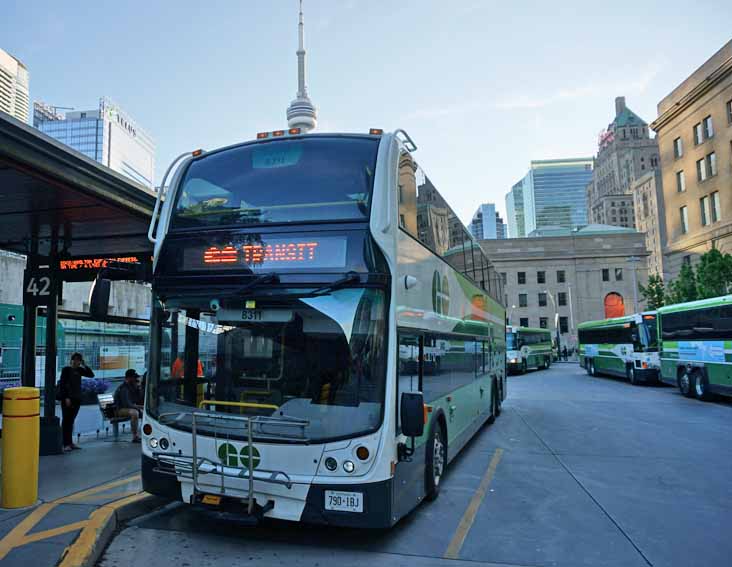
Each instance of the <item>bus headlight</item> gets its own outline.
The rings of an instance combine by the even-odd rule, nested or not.
[[[148,440],[148,442],[149,446],[153,449],[157,448],[158,446],[158,440],[155,438],[153,437]]]
[[[163,451],[167,451],[170,445],[168,440],[166,439],[168,438],[161,438],[159,441],[159,446]]]
[[[336,470],[338,465],[337,466],[337,461],[333,457],[329,457],[325,459],[325,466],[328,470],[332,472]]]
[[[345,461],[344,460],[343,467],[344,471],[350,474],[354,472],[355,468],[355,466],[353,462],[349,460]]]

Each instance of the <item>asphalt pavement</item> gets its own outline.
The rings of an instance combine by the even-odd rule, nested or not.
[[[255,528],[208,518],[182,504],[175,504],[129,523],[112,542],[98,565],[108,567],[138,564],[159,566],[220,566],[235,564],[314,566],[337,564],[394,566],[411,565],[452,565],[460,561],[481,565],[522,566],[731,566],[732,540],[729,536],[732,496],[732,403],[722,400],[708,403],[687,399],[670,387],[634,386],[613,378],[591,378],[575,364],[555,364],[551,369],[511,377],[503,413],[494,424],[485,426],[449,468],[438,500],[423,504],[390,531],[360,531],[268,521]]]

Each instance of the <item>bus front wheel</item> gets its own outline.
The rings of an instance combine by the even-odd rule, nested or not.
[[[634,368],[634,366],[630,365],[627,368],[626,372],[628,381],[633,385],[639,385]]]
[[[444,473],[447,462],[447,445],[445,432],[441,421],[437,420],[434,424],[426,448],[426,457],[425,478],[426,498],[429,502],[435,500],[439,494],[441,480]]]
[[[694,392],[692,386],[692,380],[690,372],[684,369],[680,369],[678,374],[677,381],[678,386],[681,393],[685,396],[689,398],[694,398]]]

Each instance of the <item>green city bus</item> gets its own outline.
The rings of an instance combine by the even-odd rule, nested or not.
[[[578,325],[580,365],[584,367],[590,375],[594,376],[603,374],[624,377],[632,384],[658,382],[659,362],[656,317],[656,312],[645,312],[616,318],[585,322]]]
[[[666,383],[678,386],[682,393],[688,397],[706,400],[714,393],[732,396],[732,295],[666,306],[658,309],[659,321],[658,327],[661,341],[661,380]]]
[[[519,372],[524,373],[530,369],[544,369],[550,367],[552,360],[552,338],[550,330],[533,328],[508,326],[506,330],[506,346],[507,368],[509,372]]]

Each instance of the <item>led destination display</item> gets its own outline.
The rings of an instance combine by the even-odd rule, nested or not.
[[[184,253],[184,270],[197,270],[208,269],[212,270],[244,268],[268,270],[280,268],[289,269],[296,268],[343,268],[346,264],[347,237],[321,237],[317,238],[282,238],[207,246],[202,246],[186,249]]]

